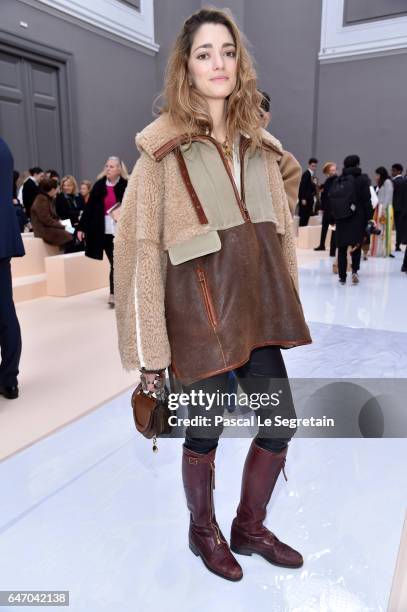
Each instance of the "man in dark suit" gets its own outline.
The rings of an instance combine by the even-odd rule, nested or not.
[[[27,217],[30,218],[30,213],[31,207],[35,199],[39,192],[39,185],[40,181],[44,178],[44,174],[43,170],[39,167],[34,167],[29,169],[30,175],[25,182],[23,186],[22,193],[22,197],[23,203]]]
[[[18,383],[17,378],[19,371],[19,363],[21,352],[21,334],[13,300],[11,269],[10,261],[12,257],[21,256],[25,254],[16,214],[13,205],[13,159],[10,151],[5,141],[0,137],[0,297],[0,342],[1,352],[0,375],[0,394],[9,399],[14,399],[18,397]]]
[[[311,157],[308,163],[308,169],[303,173],[299,188],[299,202],[298,208],[300,220],[299,222],[299,226],[308,226],[309,219],[313,212],[314,204],[317,193],[317,186],[318,182],[315,174],[318,162],[317,158]]]
[[[396,232],[396,251],[401,251],[400,247],[401,239],[401,221],[404,210],[407,210],[407,184],[406,179],[402,176],[403,166],[398,163],[392,165],[391,171],[393,180],[393,202],[394,220]]]

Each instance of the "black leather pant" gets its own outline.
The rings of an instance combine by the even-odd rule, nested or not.
[[[113,296],[114,292],[114,271],[113,264],[114,240],[114,236],[110,234],[104,234],[104,242],[103,247],[110,264],[109,282],[110,292]]]
[[[264,393],[270,395],[277,391],[282,391],[280,405],[272,413],[269,407],[260,407],[255,410],[249,408],[246,414],[238,416],[250,417],[254,412],[262,421],[267,418],[272,418],[276,413],[284,418],[295,418],[296,416],[285,365],[279,347],[270,346],[253,349],[248,362],[234,370],[238,382],[242,390],[247,396]],[[205,430],[199,427],[189,426],[186,431],[185,447],[198,453],[207,453],[217,447],[219,438],[223,430],[223,425],[213,425]],[[283,429],[284,437],[276,437],[276,431],[273,427],[262,426],[256,437],[256,443],[264,449],[274,452],[279,452],[287,446],[296,429]],[[204,379],[190,385],[183,385],[183,392],[189,393],[193,390],[197,392],[201,390],[205,393],[227,393],[230,389],[227,372]],[[214,404],[209,411],[205,410],[205,406],[188,406],[188,417],[224,415],[225,405]]]

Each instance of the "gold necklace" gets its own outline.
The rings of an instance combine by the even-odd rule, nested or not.
[[[221,144],[223,152],[226,158],[232,162],[233,162],[233,150],[229,143],[228,139],[226,138],[224,142],[222,143]]]

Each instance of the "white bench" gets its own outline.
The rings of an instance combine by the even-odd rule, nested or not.
[[[300,227],[298,229],[298,237],[297,244],[298,248],[305,249],[312,249],[318,246],[320,242],[322,225],[309,225],[308,226]],[[330,244],[331,236],[331,228],[328,228],[327,236],[325,242],[326,248]]]
[[[54,256],[45,258],[45,264],[47,288],[47,295],[60,297],[69,296],[109,286],[109,273],[110,267],[106,256],[102,261],[91,259],[85,256],[84,252],[79,252],[70,254]]]
[[[24,277],[32,275],[36,275],[45,273],[45,258],[60,254],[60,248],[46,244],[41,238],[35,238],[32,233],[27,234],[22,234],[22,237],[25,250],[25,256],[12,258],[11,263],[12,277],[15,279],[19,277]]]

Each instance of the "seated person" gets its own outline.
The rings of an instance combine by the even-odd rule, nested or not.
[[[41,238],[47,243],[51,245],[62,247],[65,253],[77,250],[75,247],[76,240],[72,234],[66,230],[56,213],[54,199],[57,193],[58,183],[56,179],[44,179],[39,183],[40,192],[36,197],[31,208],[31,221],[35,237]]]
[[[56,213],[61,220],[70,220],[72,227],[76,227],[79,221],[80,215],[83,209],[83,205],[77,194],[78,190],[76,179],[71,175],[67,175],[62,178],[60,188],[61,186],[61,192],[56,197],[55,205],[56,207]]]

